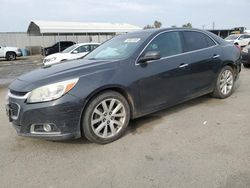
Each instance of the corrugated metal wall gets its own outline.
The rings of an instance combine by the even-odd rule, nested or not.
[[[0,33],[0,45],[5,46],[16,46],[20,48],[26,48],[31,49],[29,48],[33,46],[40,47],[47,47],[52,45],[59,41],[73,41],[77,43],[90,42],[99,42],[101,43],[114,36],[111,34],[92,34],[88,35],[88,34],[67,35],[63,35],[57,36],[59,35],[45,36],[28,36],[27,33],[23,32],[14,32],[12,33]]]

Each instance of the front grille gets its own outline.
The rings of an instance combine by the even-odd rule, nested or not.
[[[17,119],[17,118],[19,114],[19,109],[20,111],[19,106],[19,105],[15,103],[11,103],[10,101],[9,106],[10,110],[11,114],[10,114],[13,119]]]

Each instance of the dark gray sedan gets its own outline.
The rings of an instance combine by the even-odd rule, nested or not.
[[[203,30],[178,28],[174,29],[156,29],[140,31],[117,36],[103,44],[87,55],[84,59],[42,68],[31,72],[19,77],[9,87],[7,111],[10,120],[19,135],[50,139],[69,139],[84,136],[91,141],[102,144],[112,142],[123,135],[131,119],[137,118],[148,114],[206,94],[222,99],[229,97],[233,93],[235,81],[241,69],[240,52],[238,48],[209,32]]]

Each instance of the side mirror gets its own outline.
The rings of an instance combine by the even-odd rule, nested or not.
[[[141,58],[140,56],[139,63],[144,63],[148,61],[157,60],[161,58],[160,53],[157,51],[148,51],[150,52],[146,52]]]
[[[77,54],[78,52],[79,51],[75,50],[71,53],[73,54]]]

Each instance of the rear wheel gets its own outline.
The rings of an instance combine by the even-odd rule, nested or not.
[[[224,66],[226,67],[223,67],[217,79],[216,85],[212,94],[212,96],[217,98],[222,99],[229,97],[232,93],[234,88],[234,81],[235,83],[234,73],[233,69],[229,66]]]
[[[16,54],[13,52],[7,52],[6,56],[6,60],[11,61],[16,59]]]
[[[83,116],[82,126],[83,132],[86,138],[91,141],[97,143],[104,144],[112,142],[116,140],[122,136],[126,130],[128,124],[130,119],[130,111],[128,103],[126,99],[119,93],[112,91],[107,91],[100,94],[93,98],[87,106],[85,112]]]

